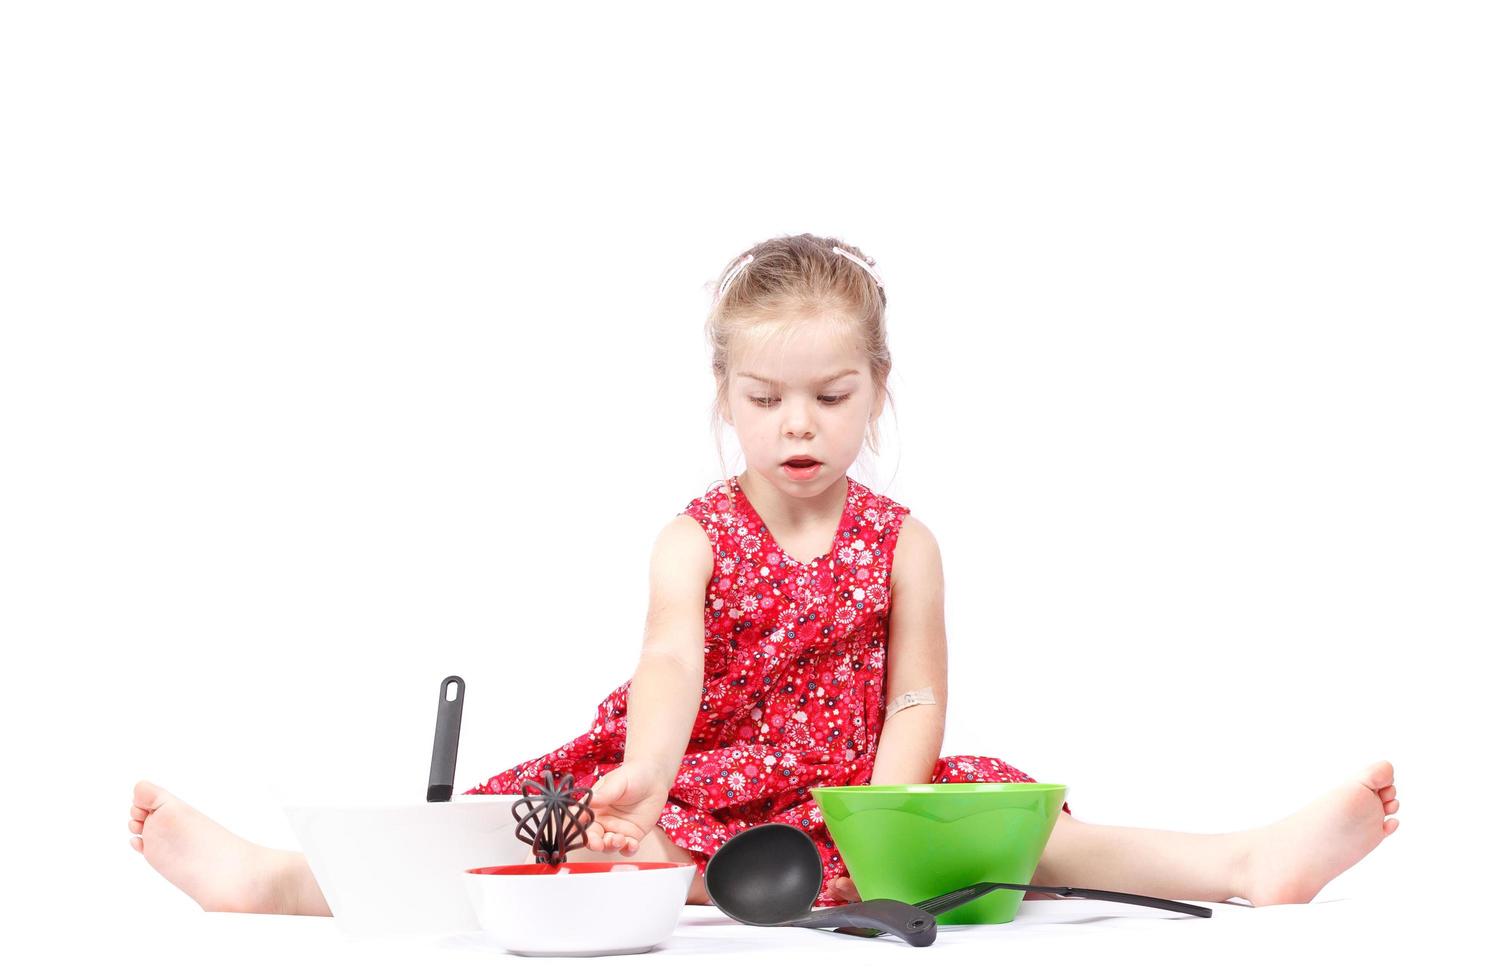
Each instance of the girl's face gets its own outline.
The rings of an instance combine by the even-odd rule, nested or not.
[[[777,340],[731,358],[728,388],[729,422],[736,431],[749,468],[773,486],[796,498],[815,498],[840,480],[859,454],[869,422],[880,415],[879,397],[865,359],[841,339],[846,329],[838,321],[816,318],[798,324],[786,346]],[[788,464],[789,459],[809,457],[817,464],[800,468]]]

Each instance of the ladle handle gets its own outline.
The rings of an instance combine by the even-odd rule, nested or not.
[[[977,893],[989,891],[995,888],[1005,888],[1052,894],[1062,897],[1076,897],[1130,904],[1207,918],[1212,917],[1212,909],[1155,897],[1088,888],[1039,886],[1030,884],[1025,886],[999,883],[985,883]]]
[[[815,928],[852,927],[874,929],[892,934],[913,946],[930,946],[937,937],[937,925],[933,916],[909,904],[889,899],[874,899],[816,910],[782,924]]]
[[[926,901],[921,905],[937,917],[998,889],[1008,889],[1057,895],[1061,897],[1074,897],[1126,903],[1207,918],[1212,917],[1212,910],[1205,907],[1158,898],[1096,889],[1027,885],[987,882],[965,887]],[[869,928],[838,930],[848,934],[871,938],[880,935],[882,930]]]

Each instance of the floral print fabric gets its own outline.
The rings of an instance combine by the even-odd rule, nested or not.
[[[805,564],[782,550],[733,479],[717,482],[683,510],[703,527],[714,556],[714,573],[705,592],[704,688],[683,760],[658,823],[671,841],[691,852],[701,875],[711,855],[728,839],[748,827],[778,820],[800,828],[816,842],[824,869],[824,883],[815,905],[844,904],[828,891],[831,879],[848,875],[808,788],[812,786],[869,784],[887,704],[885,665],[891,570],[898,533],[909,509],[848,478],[846,505],[829,552]],[[624,760],[630,687],[629,680],[602,700],[590,730],[554,751],[504,771],[467,792],[471,794],[519,794],[522,780],[539,780],[545,770],[571,774],[577,786],[588,787]],[[1032,782],[1031,777],[998,759],[980,756],[951,756],[938,759],[929,782]]]

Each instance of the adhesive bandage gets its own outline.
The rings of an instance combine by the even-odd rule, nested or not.
[[[937,704],[931,687],[926,687],[920,690],[907,692],[893,699],[887,706],[887,713],[888,717],[906,708],[919,704]]]

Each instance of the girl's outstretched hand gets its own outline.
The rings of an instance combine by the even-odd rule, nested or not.
[[[671,786],[671,781],[655,768],[640,762],[627,761],[595,782],[589,805],[596,818],[585,831],[587,849],[597,851],[617,850],[624,856],[632,856],[656,824],[663,811]]]

